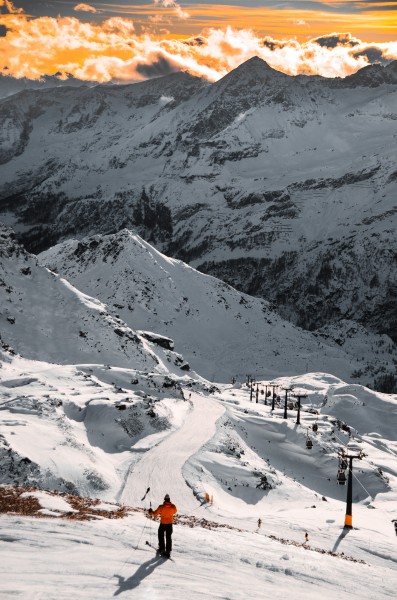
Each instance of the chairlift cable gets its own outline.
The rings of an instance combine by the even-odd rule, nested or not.
[[[359,484],[364,490],[371,499],[371,501],[375,499],[374,498],[372,495],[365,487],[360,481],[357,477],[353,471],[352,474],[353,476]]]
[[[390,518],[390,516],[389,514],[385,509],[381,507],[377,507],[377,511],[378,510],[386,516],[384,517]],[[373,497],[365,488],[361,483],[359,480],[358,480],[360,484],[365,490],[371,499],[371,501],[375,501],[377,497]],[[367,460],[364,459],[367,464],[376,472],[376,468]]]

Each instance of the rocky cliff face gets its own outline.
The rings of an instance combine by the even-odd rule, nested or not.
[[[343,319],[356,319],[376,332],[387,333],[397,340],[396,268],[397,245],[395,240],[397,172],[395,162],[395,141],[397,133],[397,65],[369,67],[344,80],[302,76],[292,77],[279,73],[258,58],[250,60],[213,85],[182,72],[135,85],[115,87],[71,88],[23,92],[0,102],[1,129],[0,208],[3,220],[16,227],[20,239],[33,251],[43,250],[59,240],[97,233],[112,233],[128,226],[167,254],[184,260],[203,271],[216,275],[241,290],[267,299],[277,305],[283,316],[310,330]]]
[[[326,243],[318,242],[302,251],[288,251],[273,260],[258,258],[246,258],[216,262],[212,261],[201,264],[200,269],[223,279],[236,287],[253,295],[268,298],[284,317],[306,329],[314,330],[327,324],[337,322],[343,319],[355,320],[365,324],[371,331],[384,332],[397,341],[397,320],[396,316],[397,290],[395,275],[397,254],[391,235],[378,233],[366,238],[344,239]]]

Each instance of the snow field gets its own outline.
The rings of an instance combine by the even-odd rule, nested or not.
[[[374,556],[374,564],[353,562],[280,543],[253,532],[194,528],[174,526],[174,544],[173,561],[165,561],[156,557],[153,549],[145,545],[146,538],[154,541],[156,528],[153,524],[151,532],[146,517],[135,514],[126,519],[113,521],[104,520],[87,523],[61,522],[55,519],[21,519],[10,516],[2,517],[1,541],[8,551],[2,555],[2,564],[7,576],[0,579],[0,597],[8,598],[16,596],[31,600],[53,600],[74,597],[100,600],[118,596],[125,598],[179,600],[187,597],[195,600],[201,598],[241,600],[266,596],[283,599],[293,585],[294,598],[303,599],[321,595],[324,599],[383,598],[395,598],[396,571],[390,561]],[[391,544],[384,549],[390,551]]]
[[[165,492],[169,493],[187,525],[174,525],[174,562],[159,561],[144,541],[156,542],[157,525],[138,512],[122,520],[98,520],[78,523],[46,517],[36,519],[2,515],[1,558],[7,576],[0,581],[0,597],[8,598],[16,594],[27,600],[76,597],[98,600],[115,596],[172,600],[182,598],[240,599],[264,597],[283,598],[292,584],[295,597],[380,599],[394,597],[397,580],[397,552],[393,523],[397,506],[396,441],[389,421],[396,408],[396,398],[350,385],[328,374],[316,373],[274,381],[279,392],[286,386],[310,394],[302,403],[301,426],[295,426],[296,411],[288,410],[288,420],[283,420],[283,399],[272,414],[270,405],[250,401],[249,389],[243,385],[221,385],[210,395],[205,383],[124,369],[98,365],[58,366],[16,358],[2,364],[0,390],[2,397],[0,432],[3,447],[15,453],[13,477],[39,486],[62,490],[71,483],[80,493],[100,498],[107,505],[117,500],[142,508],[161,503]],[[348,444],[361,447],[368,456],[356,465],[353,489],[353,530],[343,531],[347,487],[336,485],[337,449]],[[22,457],[30,458],[38,469],[18,467]],[[319,553],[319,551],[341,553],[365,564]],[[351,437],[336,424],[345,420],[352,429]],[[314,443],[311,452],[304,447],[308,431]],[[43,499],[43,510],[57,510]],[[301,548],[308,531],[309,549]],[[204,502],[205,494],[213,497],[213,504]],[[318,425],[317,435],[310,429],[315,421]],[[376,424],[377,436],[370,430]],[[4,452],[0,465],[7,459]]]

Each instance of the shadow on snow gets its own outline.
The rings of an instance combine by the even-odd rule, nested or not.
[[[137,588],[144,579],[153,573],[154,569],[167,561],[163,556],[157,556],[152,558],[148,561],[139,566],[136,572],[132,576],[127,579],[119,575],[114,575],[119,579],[118,583],[119,587],[114,594],[115,597],[123,592]]]
[[[346,536],[350,531],[350,529],[346,528],[344,528],[337,539],[334,546],[332,550],[332,552],[336,552],[340,543]]]

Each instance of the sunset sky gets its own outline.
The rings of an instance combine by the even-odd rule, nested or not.
[[[80,2],[73,0],[0,0],[0,72],[17,77],[38,78],[43,75],[70,73],[83,80],[104,81],[134,81],[179,70],[188,70],[193,74],[216,80],[252,56],[258,55],[275,68],[294,75],[299,73],[316,74],[330,77],[347,75],[372,62],[386,63],[397,58],[397,1],[370,0],[344,2],[336,0],[321,2],[305,0],[276,1],[250,0],[221,0],[196,3],[192,0],[134,0]]]

